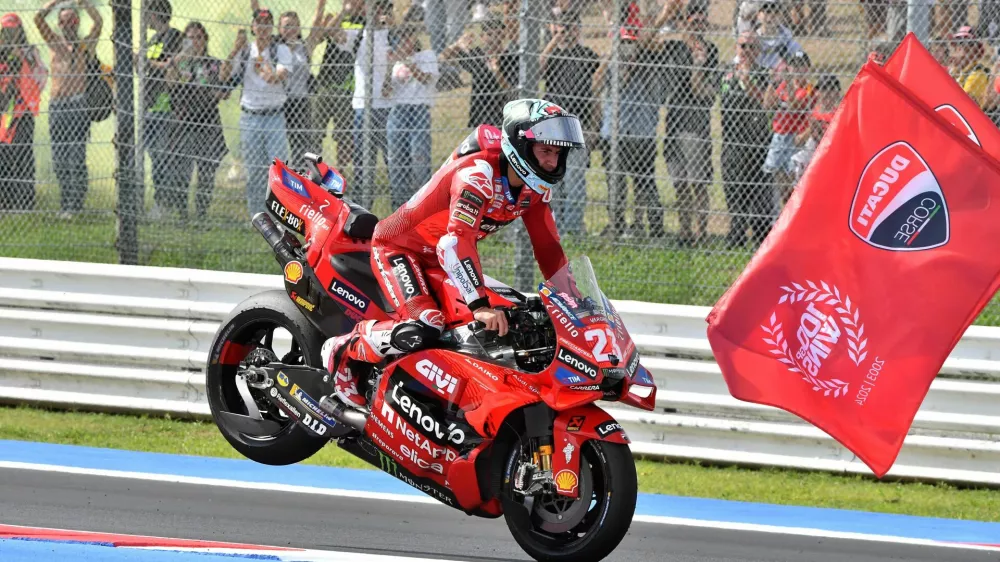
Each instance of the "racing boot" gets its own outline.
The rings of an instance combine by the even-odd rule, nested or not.
[[[376,323],[375,319],[360,322],[348,333],[328,339],[320,350],[323,363],[334,378],[336,396],[347,405],[352,405],[362,409],[366,407],[366,399],[357,392],[358,375],[351,369],[351,362],[377,363],[385,355],[374,347],[370,340],[372,328]]]

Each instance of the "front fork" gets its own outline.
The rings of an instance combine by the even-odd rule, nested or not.
[[[531,453],[531,463],[523,459],[517,469],[513,488],[522,494],[533,495],[541,492],[552,493],[568,498],[576,498],[580,496],[582,449],[587,441],[602,441],[628,445],[630,441],[621,425],[605,411],[592,403],[556,412],[540,402],[525,408],[526,435]]]
[[[522,457],[516,469],[513,486],[516,491],[525,495],[532,495],[551,492],[553,488],[552,463],[553,444],[552,425],[556,413],[543,403],[536,403],[524,408],[525,424],[526,429],[525,436],[528,441],[528,448],[522,447]],[[530,451],[530,462],[523,458]]]

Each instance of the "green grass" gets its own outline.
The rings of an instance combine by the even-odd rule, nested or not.
[[[985,521],[1000,521],[1000,491],[984,489],[962,489],[949,485],[878,481],[869,477],[785,470],[706,467],[693,463],[669,463],[639,459],[637,466],[640,492],[806,506],[811,506]],[[0,407],[0,439],[55,443],[140,451],[229,458],[243,458],[228,445],[212,422],[123,415],[49,411],[23,407]],[[331,445],[324,448],[303,464],[371,469],[369,465]]]
[[[568,238],[565,242],[568,255],[588,254],[594,264],[599,283],[611,298],[707,305],[711,305],[740,272],[751,255],[749,251],[738,252],[718,250],[689,251],[660,246],[627,246],[593,238]],[[213,211],[212,219],[202,227],[185,227],[166,221],[154,224],[140,223],[140,263],[146,265],[279,274],[280,270],[262,237],[248,225],[237,222],[222,209]],[[66,220],[47,220],[41,223],[35,215],[0,215],[0,255],[26,258],[114,263],[118,260],[115,245],[117,234],[116,216],[109,212],[95,212]],[[486,273],[509,283],[513,282],[513,246],[502,233],[479,244]],[[541,279],[536,267],[536,282]]]

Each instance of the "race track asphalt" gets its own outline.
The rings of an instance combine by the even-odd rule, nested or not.
[[[470,517],[444,506],[394,501],[360,499],[170,483],[86,475],[0,468],[0,523],[79,530],[246,543],[470,561],[530,560],[512,539],[502,519],[489,520]],[[748,562],[755,561],[819,562],[860,561],[985,561],[1000,562],[1000,552],[971,550],[855,540],[823,538],[634,522],[627,537],[608,561]]]

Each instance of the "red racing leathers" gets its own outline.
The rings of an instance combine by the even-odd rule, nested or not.
[[[439,302],[430,291],[424,272],[432,268],[442,268],[472,310],[489,305],[477,247],[478,241],[496,232],[520,216],[524,220],[541,273],[548,279],[568,262],[559,240],[549,201],[552,192],[539,193],[524,184],[515,197],[506,183],[507,163],[500,147],[500,131],[493,126],[481,125],[452,153],[448,160],[411,199],[377,225],[371,243],[372,268],[382,281],[383,289],[395,307],[398,318],[394,321],[363,321],[352,332],[327,341],[323,353],[328,369],[335,374],[337,393],[359,405],[365,403],[357,394],[355,376],[347,369],[338,369],[347,359],[375,363],[388,355],[418,350],[439,334],[445,325]]]
[[[377,225],[372,241],[373,268],[382,278],[388,293],[401,318],[418,319],[421,312],[438,306],[437,301],[428,293],[419,268],[443,268],[470,308],[487,302],[477,243],[522,216],[541,272],[547,279],[566,263],[549,204],[550,191],[540,194],[523,185],[517,197],[512,196],[506,182],[506,161],[500,149],[500,130],[488,125],[481,125],[453,152],[449,159],[410,200]],[[406,280],[406,266],[414,268],[410,281]]]

